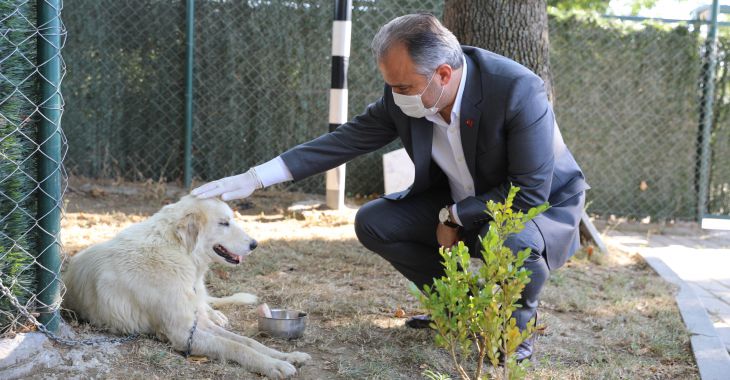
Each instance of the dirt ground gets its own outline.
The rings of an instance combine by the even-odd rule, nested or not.
[[[208,292],[219,297],[242,291],[253,293],[271,306],[303,310],[310,315],[305,336],[292,342],[258,335],[254,307],[231,306],[221,309],[229,318],[231,330],[257,339],[262,343],[284,351],[305,351],[314,359],[301,369],[297,379],[420,379],[425,369],[447,373],[456,379],[447,354],[434,346],[432,332],[405,328],[405,318],[394,316],[399,308],[408,316],[423,312],[407,290],[407,282],[383,260],[361,247],[353,232],[354,210],[339,212],[312,212],[298,219],[286,211],[293,202],[318,198],[310,195],[265,190],[244,201],[230,202],[246,231],[259,241],[259,248],[237,268],[214,266],[208,276]],[[689,379],[699,377],[690,349],[689,338],[674,302],[674,291],[637,256],[612,251],[608,257],[586,248],[561,269],[553,273],[545,289],[540,308],[541,331],[529,379]],[[55,344],[48,349],[61,357],[60,366],[36,372],[31,378],[180,379],[256,379],[262,377],[244,370],[236,364],[209,360],[190,361],[163,343],[146,336],[131,343],[69,348]],[[108,239],[128,225],[142,220],[185,193],[174,186],[150,182],[143,184],[89,182],[73,178],[66,202],[62,233],[65,254],[72,255],[91,244]],[[87,325],[70,321],[72,334],[79,338],[104,334]]]

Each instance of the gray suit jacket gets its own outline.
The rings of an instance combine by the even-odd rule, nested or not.
[[[458,202],[459,218],[466,229],[481,228],[488,220],[485,204],[487,200],[504,202],[511,183],[521,188],[514,201],[515,207],[523,211],[548,201],[552,207],[535,220],[545,240],[548,265],[553,269],[562,265],[579,247],[578,226],[582,210],[575,199],[589,188],[579,167],[564,143],[558,128],[541,79],[523,66],[509,59],[483,49],[463,46],[467,62],[467,74],[461,107],[460,130],[465,159],[475,184],[475,196]],[[417,119],[406,116],[394,102],[390,87],[386,85],[383,96],[351,121],[318,138],[295,147],[280,155],[296,180],[331,169],[359,155],[374,151],[399,137],[415,166],[414,184],[406,191],[384,196],[395,201],[437,187],[449,188],[446,176],[431,159],[433,124],[424,118]]]

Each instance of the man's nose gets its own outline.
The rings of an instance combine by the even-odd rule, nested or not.
[[[257,242],[256,240],[252,240],[250,244],[250,250],[254,250],[257,246]]]

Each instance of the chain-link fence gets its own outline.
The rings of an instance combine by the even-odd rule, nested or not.
[[[182,176],[182,141],[184,121],[185,17],[184,1],[162,1],[66,0],[63,19],[70,33],[64,55],[69,68],[63,87],[68,106],[64,118],[64,128],[71,143],[66,166],[72,174],[99,177],[114,177],[138,180],[150,178],[175,180]]]
[[[65,151],[65,142],[60,124],[62,105],[60,81],[64,71],[60,50],[65,36],[60,20],[60,5],[58,1],[34,1],[10,0],[0,2],[0,335],[27,322],[23,316],[32,313],[52,329],[58,322],[61,283],[58,277],[60,265],[59,239],[61,200],[65,179],[62,162]]]
[[[195,52],[193,158],[193,174],[198,179],[209,180],[243,171],[253,165],[264,162],[293,146],[326,132],[328,127],[328,102],[333,4],[331,0],[308,1],[197,1],[195,7]],[[72,145],[66,167],[74,174],[96,177],[115,177],[131,179],[163,178],[174,180],[182,178],[184,107],[185,3],[180,1],[140,0],[119,2],[111,0],[67,0],[65,18],[69,31],[69,42],[65,54],[70,73],[64,84],[69,104],[64,123]],[[358,114],[382,93],[382,83],[369,51],[369,43],[380,25],[401,14],[419,11],[441,12],[442,1],[406,0],[354,1],[352,47],[349,70],[350,116]],[[348,167],[347,190],[352,193],[369,193],[383,191],[381,154],[397,145],[393,145],[378,152],[354,160]],[[323,176],[317,176],[285,188],[311,192],[323,192]]]
[[[593,188],[589,194],[589,212],[640,217],[693,219],[696,215],[698,192],[698,138],[704,35],[692,24],[665,26],[550,15],[551,64],[556,96],[556,113],[565,138]],[[205,181],[237,173],[271,158],[294,145],[326,132],[330,63],[332,0],[280,1],[195,1],[195,57],[193,158],[193,176]],[[75,174],[97,177],[180,180],[183,166],[185,2],[156,0],[67,0],[66,19],[71,34],[66,54],[70,73],[65,85],[69,106],[64,119],[71,146],[67,167]],[[382,82],[367,45],[380,26],[397,15],[417,11],[429,11],[441,15],[442,0],[354,0],[352,44],[349,71],[349,115],[356,115],[382,94]],[[724,95],[718,95],[712,145],[710,211],[728,213],[728,147]],[[381,152],[396,148],[397,143],[348,164],[347,193],[378,193],[383,191]],[[322,175],[299,183],[287,185],[287,189],[321,193],[324,189]],[[718,64],[718,90],[728,84],[723,65]]]
[[[593,18],[552,17],[550,25],[551,67],[555,84],[557,118],[568,143],[591,184],[588,212],[643,217],[649,215],[659,218],[680,218],[691,219],[695,217],[697,197],[695,173],[697,137],[700,110],[698,86],[701,68],[699,33],[688,32],[687,26],[651,26],[633,22],[610,21]]]
[[[714,84],[716,89],[711,127],[710,153],[701,149],[704,77],[708,66],[707,42],[700,23],[685,22],[666,25],[570,16],[552,15],[550,25],[551,65],[556,91],[556,114],[569,145],[587,175],[592,188],[589,194],[589,212],[605,215],[611,214],[635,217],[651,216],[656,219],[693,219],[697,217],[698,202],[702,176],[700,163],[703,155],[711,154],[709,172],[710,183],[706,212],[726,215],[730,210],[730,162],[727,88],[730,84],[727,69],[729,44],[726,36],[721,40]],[[719,30],[727,36],[730,30]]]

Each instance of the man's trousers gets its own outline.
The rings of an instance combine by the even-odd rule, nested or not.
[[[389,262],[403,275],[422,289],[424,284],[431,284],[434,278],[438,278],[444,275],[436,234],[439,210],[449,204],[453,203],[447,191],[435,190],[396,201],[382,198],[371,201],[360,208],[355,218],[355,229],[358,239],[365,247],[379,255]],[[515,253],[529,247],[532,251],[523,266],[532,272],[530,276],[531,280],[524,289],[519,303],[523,306],[513,313],[520,331],[525,328],[529,320],[536,315],[539,296],[542,289],[549,276],[549,270],[544,257],[545,249],[544,239],[534,222],[529,221],[523,231],[508,238],[505,245]],[[481,258],[481,244],[478,237],[486,235],[490,225],[486,224],[480,228],[463,232],[461,238],[469,248],[470,256]]]

